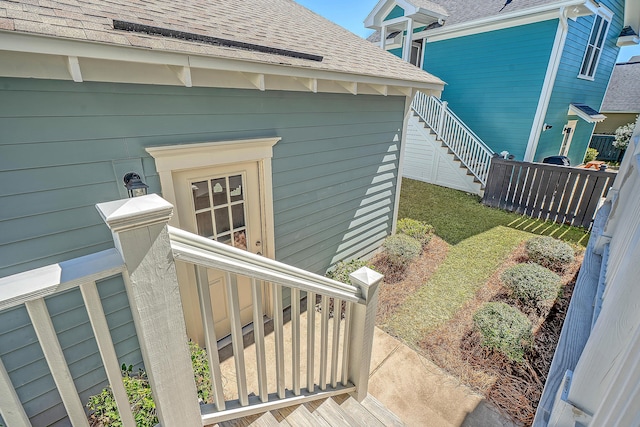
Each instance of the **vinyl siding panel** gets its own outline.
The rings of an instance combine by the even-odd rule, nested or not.
[[[21,306],[0,313],[0,355],[15,388],[33,425],[69,425],[65,411],[25,308]],[[82,401],[86,402],[90,396],[99,392],[107,385],[106,376],[79,289],[75,289],[47,298],[46,303],[66,359]],[[142,359],[123,282],[120,275],[98,282],[98,288],[107,320],[112,332],[112,337],[118,358],[122,362],[142,368]]]
[[[521,160],[524,155],[543,83],[559,20],[551,20],[542,22],[446,40],[426,43],[424,69],[447,82],[441,98],[448,101],[451,108],[468,126],[496,152],[507,150]]]
[[[13,79],[0,79],[0,153],[0,276],[5,276],[114,247],[111,235],[95,209],[94,204],[119,198],[122,177],[114,174],[114,162],[131,159],[142,162],[145,181],[153,192],[162,192],[154,161],[146,152],[144,147],[275,136],[283,138],[274,146],[273,183],[276,257],[280,260],[322,274],[337,260],[369,254],[391,231],[405,98],[401,97],[231,90]],[[65,424],[64,412],[24,307],[0,313],[0,354],[34,425]],[[83,402],[107,383],[85,310],[78,289],[46,300]],[[98,286],[119,359],[124,363],[140,365],[141,357],[121,277],[103,281]]]
[[[573,166],[582,163],[595,124],[588,123],[576,116],[567,116],[569,103],[578,103],[587,104],[598,111],[601,106],[617,56],[619,49],[615,44],[622,28],[624,12],[622,2],[608,0],[600,3],[614,12],[614,17],[610,24],[598,66],[593,81],[576,77],[579,73],[594,20],[594,16],[581,17],[575,21],[569,20],[569,30],[546,116],[545,121],[553,126],[551,131],[542,132],[534,160],[540,161],[545,157],[558,154],[561,146],[563,136],[562,131],[568,120],[579,120],[573,137],[568,155]]]

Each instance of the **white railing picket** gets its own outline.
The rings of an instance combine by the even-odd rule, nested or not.
[[[285,395],[285,383],[284,354],[283,307],[282,296],[282,286],[273,283],[273,306],[274,310],[273,319],[276,366],[276,374],[277,394],[280,399],[284,399]]]
[[[320,344],[321,348],[320,353],[320,367],[319,386],[322,391],[326,390],[327,382],[327,372],[328,350],[328,337],[329,315],[329,302],[330,298],[324,295],[322,296],[321,311],[321,333]]]
[[[231,327],[232,344],[235,362],[238,396],[241,406],[248,406],[248,397],[246,373],[244,354],[244,346],[241,321],[240,317],[239,298],[237,283],[237,275],[227,272],[225,282],[228,301],[229,315]]]
[[[292,326],[291,330],[292,334],[292,387],[294,395],[300,395],[300,311],[300,290],[295,288],[291,289],[291,318]]]
[[[122,424],[125,427],[135,427],[136,423],[134,419],[129,401],[122,379],[122,374],[120,364],[117,357],[98,291],[95,282],[81,284],[80,289],[94,335],[113,394],[116,401]]]
[[[449,109],[446,101],[442,101],[433,96],[429,96],[421,92],[417,92],[412,104],[412,110],[435,132],[437,136],[454,154],[475,177],[482,185],[486,185],[490,161],[494,153],[484,142]]]
[[[263,318],[264,316],[262,304],[262,284],[258,282],[254,277],[251,281],[253,308],[254,342],[255,342],[256,358],[258,381],[258,392],[260,399],[264,404],[268,399],[266,357],[266,352],[264,338],[264,327]]]
[[[30,421],[22,405],[2,360],[0,358],[0,394],[3,398],[2,403],[2,407],[0,407],[0,414],[4,420],[4,422],[13,427],[31,427]]]
[[[310,291],[307,295],[307,373],[307,391],[312,394],[315,390],[315,367],[314,363],[315,347],[315,308],[316,294]]]
[[[26,308],[53,378],[72,425],[74,426],[89,427],[89,424],[72,377],[67,364],[55,330],[47,308],[43,298],[25,302]]]
[[[330,375],[331,381],[331,385],[334,389],[337,387],[338,377],[338,368],[339,346],[340,329],[341,317],[341,307],[342,303],[340,299],[334,298],[333,323],[332,353],[331,364],[331,371]]]
[[[351,321],[352,303],[346,302],[345,305],[344,334],[343,341],[342,377],[341,382],[343,386],[347,386],[348,382],[349,374],[349,345],[351,338]]]
[[[208,282],[206,268],[198,266],[194,266],[195,270],[196,283],[198,291],[200,307],[202,318],[205,342],[212,380],[212,390],[216,407],[220,412],[226,408],[223,390],[221,370],[219,356],[217,349],[217,340],[215,331],[209,284]]]

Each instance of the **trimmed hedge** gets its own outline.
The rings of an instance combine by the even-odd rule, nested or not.
[[[429,243],[434,232],[434,227],[425,222],[409,218],[404,218],[397,221],[397,233],[410,236],[421,242],[423,249]]]
[[[482,346],[498,351],[505,355],[508,359],[518,362],[523,361],[524,355],[531,346],[533,340],[532,325],[526,315],[516,308],[502,302],[489,302],[484,305],[474,314],[473,319],[474,325],[482,336]]]
[[[395,234],[386,238],[383,245],[389,260],[394,264],[400,266],[405,266],[419,256],[422,251],[422,244],[416,239],[404,234]]]
[[[349,275],[362,267],[367,267],[371,268],[368,262],[358,259],[354,259],[347,262],[342,261],[338,262],[333,270],[327,272],[326,277],[330,278],[337,281],[344,283],[350,283],[350,279]]]
[[[532,263],[524,263],[513,266],[504,271],[501,276],[501,280],[510,290],[514,296],[527,306],[532,307],[542,307],[546,302],[555,300],[559,294],[562,285],[560,276],[548,269],[540,265]]]
[[[574,261],[575,254],[573,248],[566,243],[549,236],[540,236],[528,240],[525,245],[526,251],[530,261],[531,261],[556,271],[561,271],[569,264]]]

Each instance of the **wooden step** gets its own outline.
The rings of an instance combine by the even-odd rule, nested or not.
[[[282,427],[288,425],[298,427],[333,427],[316,413],[312,412],[304,404],[290,407],[282,408],[276,411],[272,411],[276,419],[280,421]]]
[[[364,425],[372,427],[385,427],[385,424],[381,421],[359,402],[354,397],[342,395],[344,396],[337,396],[334,398],[340,405],[343,410],[353,417],[364,423]],[[343,402],[339,402],[342,398]]]
[[[344,426],[363,427],[367,427],[367,425],[363,423],[354,416],[344,411],[332,397],[324,400],[311,402],[305,404],[309,409],[314,408],[315,410],[315,414],[321,417],[332,426]]]
[[[405,425],[398,417],[375,398],[369,394],[360,404],[379,420],[382,424],[388,427],[404,427]]]

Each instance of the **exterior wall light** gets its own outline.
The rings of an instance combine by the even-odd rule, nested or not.
[[[141,178],[136,172],[130,172],[125,174],[123,178],[125,188],[127,189],[129,197],[131,198],[146,195],[149,186],[144,183]]]

